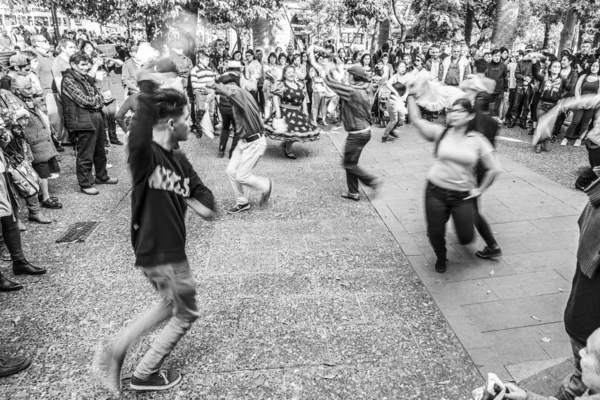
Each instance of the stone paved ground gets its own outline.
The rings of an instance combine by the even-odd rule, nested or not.
[[[188,214],[188,255],[199,284],[200,319],[165,364],[185,373],[184,382],[174,390],[153,395],[137,395],[125,390],[124,398],[183,399],[259,398],[264,399],[465,399],[482,380],[477,369],[371,202],[349,202],[338,197],[345,184],[339,153],[326,135],[320,142],[297,146],[298,161],[284,159],[277,144],[272,142],[257,171],[275,179],[274,203],[267,209],[255,209],[238,216],[219,215],[213,223]],[[14,294],[0,294],[0,352],[33,354],[33,366],[22,374],[0,380],[0,399],[107,399],[89,369],[94,350],[159,298],[133,267],[133,255],[129,240],[130,188],[123,147],[110,153],[111,175],[121,178],[120,185],[103,188],[100,196],[90,197],[77,193],[72,149],[62,156],[63,175],[51,185],[66,208],[48,213],[56,221],[50,226],[30,225],[23,237],[28,259],[49,269],[47,276],[19,278],[27,288]],[[224,172],[227,160],[216,159],[216,143],[192,138],[183,147],[207,185],[214,190],[221,209],[234,203]],[[93,220],[102,222],[85,244],[55,244],[55,240],[71,222]],[[153,336],[134,346],[123,370],[129,374]],[[12,274],[6,264],[0,270],[11,278]]]
[[[482,199],[484,213],[505,255],[496,262],[477,259],[473,253],[485,245],[480,238],[468,246],[459,245],[450,222],[448,226],[448,272],[442,276],[434,271],[435,256],[427,239],[423,205],[425,174],[432,162],[432,145],[424,141],[412,126],[401,127],[400,136],[392,145],[379,142],[382,130],[374,127],[373,140],[368,144],[361,160],[366,167],[386,179],[383,190],[377,196],[369,195],[371,201],[464,346],[482,375],[495,371],[502,379],[520,381],[564,361],[572,355],[568,337],[564,331],[563,314],[575,266],[575,254],[578,237],[577,219],[586,201],[585,195],[563,186],[505,157],[501,151],[499,157],[504,171]],[[338,149],[342,149],[345,133],[334,131],[331,136]],[[539,388],[539,378],[533,386]]]

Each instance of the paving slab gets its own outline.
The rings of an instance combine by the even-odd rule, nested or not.
[[[365,148],[366,158],[360,162],[369,170],[377,161],[377,167],[371,170],[385,178],[385,184],[380,194],[366,193],[454,331],[483,376],[494,371],[504,379],[521,380],[562,362],[570,353],[570,344],[561,322],[575,266],[575,256],[578,240],[577,219],[587,200],[583,194],[562,186],[499,154],[503,172],[480,200],[480,207],[503,251],[501,259],[495,262],[480,260],[473,254],[485,245],[479,237],[470,245],[460,245],[450,223],[447,230],[448,272],[442,276],[432,269],[436,259],[427,239],[423,203],[426,171],[432,163],[431,144],[425,142],[410,124],[400,128],[400,136],[394,143],[380,144],[381,129],[373,128],[373,140]],[[342,151],[343,133],[339,132],[331,137],[338,150]],[[380,169],[388,162],[389,168]]]

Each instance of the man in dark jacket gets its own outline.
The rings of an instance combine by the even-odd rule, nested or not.
[[[508,90],[508,70],[506,64],[502,62],[500,49],[494,49],[492,52],[492,60],[489,64],[485,73],[485,76],[494,80],[496,84],[494,92],[490,97],[490,115],[493,117],[499,117],[499,110],[504,96],[504,92]]]
[[[75,135],[77,155],[76,162],[76,172],[79,184],[82,192],[89,195],[95,195],[99,193],[93,184],[115,184],[119,181],[115,178],[109,178],[106,168],[107,159],[104,144],[106,134],[101,111],[103,106],[103,97],[96,87],[93,79],[87,75],[90,68],[90,58],[85,54],[81,52],[71,56],[69,61],[71,68],[63,74],[62,87],[62,102],[65,127]],[[95,179],[92,173],[92,165],[95,169]]]
[[[516,89],[511,121],[507,128],[512,128],[517,124],[517,120],[520,120],[519,125],[522,129],[526,129],[527,120],[530,109],[530,105],[533,92],[534,76],[536,76],[539,69],[539,63],[537,60],[533,60],[530,54],[533,50],[529,48],[525,50],[526,54],[524,58],[518,62],[515,73],[516,81],[517,85]]]

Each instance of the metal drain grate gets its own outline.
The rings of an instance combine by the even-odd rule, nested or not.
[[[77,222],[71,225],[63,235],[56,240],[56,242],[66,242],[70,243],[77,242],[84,242],[98,224],[98,222],[91,221],[87,222]]]

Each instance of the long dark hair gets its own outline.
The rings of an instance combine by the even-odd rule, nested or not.
[[[277,56],[275,52],[271,52],[268,56],[267,60],[267,64],[271,64],[270,60],[272,59],[270,58],[274,58],[275,59],[275,63],[273,64],[277,64]]]

